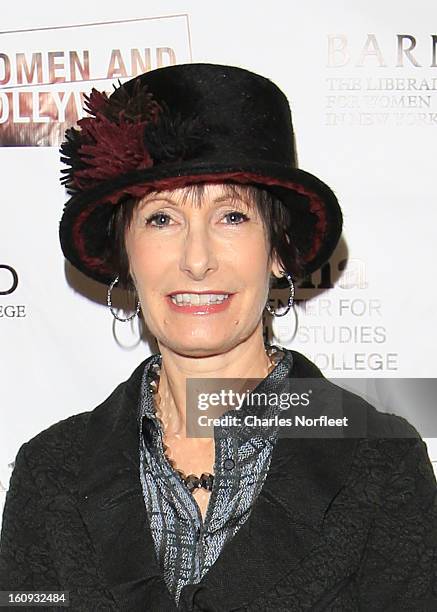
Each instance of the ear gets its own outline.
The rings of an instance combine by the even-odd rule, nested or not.
[[[280,261],[276,253],[274,253],[272,258],[271,273],[274,276],[279,279],[283,274],[284,269],[280,262]]]
[[[137,281],[137,280],[133,271],[132,268],[129,256],[128,257],[128,276],[134,284],[136,287]]]

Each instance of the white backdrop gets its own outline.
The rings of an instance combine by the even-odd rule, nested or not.
[[[83,277],[64,262],[58,239],[58,226],[66,196],[59,182],[60,163],[57,144],[67,124],[78,113],[81,92],[89,92],[92,86],[110,91],[112,82],[161,65],[198,61],[224,63],[244,67],[269,77],[281,87],[290,99],[301,167],[319,176],[335,190],[344,213],[344,236],[324,272],[312,275],[312,287],[297,290],[297,298],[310,298],[291,313],[274,321],[275,342],[304,352],[330,377],[363,378],[437,377],[434,356],[435,335],[434,230],[437,220],[435,171],[437,122],[437,30],[437,7],[424,0],[417,0],[414,10],[393,0],[376,3],[311,0],[306,2],[247,0],[207,3],[165,0],[154,4],[132,1],[106,2],[104,22],[99,4],[77,0],[65,9],[59,4],[45,1],[12,3],[3,8],[0,38],[0,156],[1,187],[0,248],[0,421],[0,512],[16,453],[21,444],[52,424],[75,413],[93,409],[150,353],[150,346],[141,340],[138,325],[115,324],[105,305],[105,288]],[[437,465],[437,441],[424,433],[432,461]]]

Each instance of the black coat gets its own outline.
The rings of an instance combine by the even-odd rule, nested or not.
[[[357,395],[345,393],[344,414],[366,414],[369,432],[384,429],[405,434],[402,438],[389,438],[297,439],[279,438],[273,452],[269,473],[249,517],[231,541],[226,544],[215,564],[198,584],[184,586],[179,610],[216,611],[402,611],[437,610],[437,534],[436,483],[425,445],[406,420],[379,413]],[[71,610],[109,610],[167,612],[176,610],[157,564],[140,485],[136,413],[144,361],[125,383],[120,384],[105,402],[90,412],[78,414],[49,427],[20,448],[7,495],[3,521],[0,556],[0,590],[69,590]],[[295,350],[292,376],[324,378],[319,369]]]

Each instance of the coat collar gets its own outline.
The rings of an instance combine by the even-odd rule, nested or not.
[[[223,550],[216,562],[198,584],[184,586],[182,590],[179,609],[192,610],[199,606],[211,611],[237,608],[260,595],[280,579],[282,574],[291,570],[316,545],[325,512],[347,477],[357,443],[357,439],[279,438],[274,448],[268,475],[247,521]],[[117,387],[107,400],[91,413],[82,455],[79,478],[79,508],[95,548],[104,580],[121,609],[158,609],[163,612],[178,610],[169,594],[156,559],[152,535],[149,527],[139,478],[138,435],[137,416],[141,382],[145,366],[153,359],[153,355],[137,367],[129,379]],[[285,349],[292,358],[291,377],[326,379],[315,365],[298,352]],[[244,572],[237,571],[244,566]]]

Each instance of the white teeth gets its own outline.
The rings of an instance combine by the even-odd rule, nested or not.
[[[214,303],[221,303],[230,296],[227,294],[192,294],[184,293],[182,294],[176,294],[171,296],[172,302],[178,305],[202,305]]]

